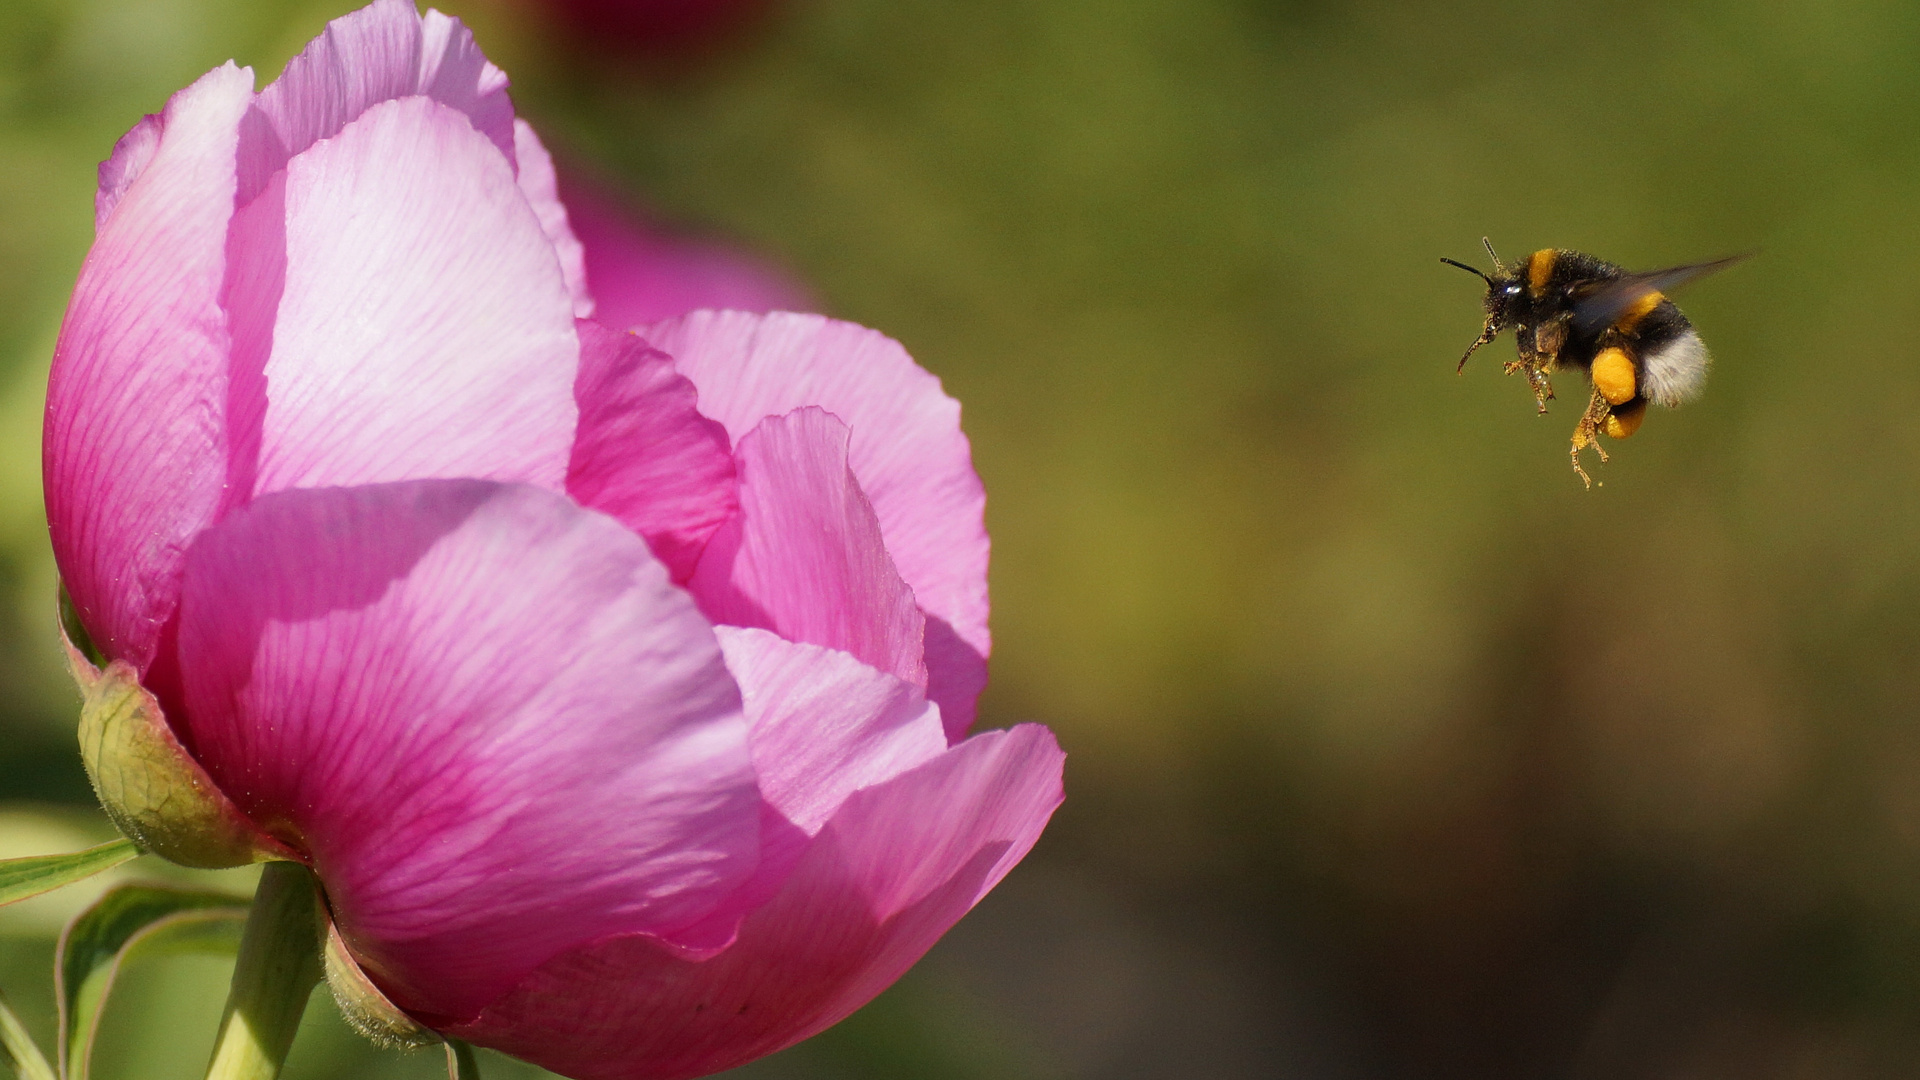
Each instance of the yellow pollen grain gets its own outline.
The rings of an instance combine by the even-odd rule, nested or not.
[[[1542,295],[1547,285],[1557,258],[1557,251],[1553,249],[1542,249],[1530,255],[1528,266],[1529,292],[1536,297]]]
[[[1623,410],[1611,413],[1606,419],[1605,430],[1608,436],[1616,440],[1624,440],[1638,430],[1644,418],[1646,410],[1646,402],[1641,402],[1636,405]]]
[[[1611,405],[1617,406],[1632,399],[1637,391],[1634,365],[1626,352],[1616,347],[1610,347],[1601,351],[1592,363],[1590,371],[1593,384]]]

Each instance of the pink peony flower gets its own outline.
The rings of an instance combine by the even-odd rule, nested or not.
[[[770,264],[712,241],[671,234],[624,211],[611,198],[563,177],[561,187],[571,228],[583,246],[585,278],[596,303],[595,320],[619,328],[636,327],[704,308],[764,312],[778,310],[802,311],[814,308],[808,291]]]
[[[1060,798],[1060,750],[1037,725],[967,736],[989,649],[983,497],[954,400],[891,339],[812,315],[699,312],[629,333],[601,326],[547,156],[460,23],[402,0],[379,0],[333,24],[263,92],[233,64],[210,72],[128,133],[101,169],[96,235],[62,327],[49,389],[44,466],[52,545],[79,618],[105,657],[138,673],[184,747],[266,851],[291,852],[314,869],[351,955],[391,1001],[432,1028],[586,1079],[702,1076],[786,1046],[836,1022],[892,982],[1028,851]]]

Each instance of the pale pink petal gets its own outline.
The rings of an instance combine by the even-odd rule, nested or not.
[[[765,630],[722,626],[716,629],[730,672],[740,685],[751,730],[752,753],[763,798],[808,836],[816,834],[852,792],[878,784],[943,753],[948,748],[938,711],[914,684],[865,665],[846,652],[785,640]]]
[[[98,183],[95,200],[96,216],[96,233],[103,231],[107,220],[121,197],[151,161],[159,145],[163,129],[163,116],[150,113],[118,140],[109,158],[101,163],[98,169]]]
[[[447,1034],[497,1048],[580,1080],[670,1080],[707,1075],[785,1047],[842,1019],[896,979],[1028,851],[1061,798],[1062,754],[1045,728],[1026,726],[979,735],[889,782],[853,794],[819,835],[777,897],[746,920],[733,946],[710,958],[693,959],[645,935],[611,939],[558,957],[466,1024],[445,1028]]]
[[[425,1016],[465,1017],[555,954],[616,932],[666,933],[699,918],[750,874],[757,858],[759,809],[739,696],[710,628],[633,533],[542,488],[452,480],[279,492],[233,513],[194,545],[186,574],[180,632],[187,740],[211,776],[253,820],[313,859],[345,938],[375,979],[401,1005]]]
[[[256,491],[437,476],[472,476],[562,487],[577,417],[572,395],[579,351],[570,299],[559,264],[507,161],[455,111],[418,96],[376,105],[330,140],[317,144],[288,164],[286,185],[286,278],[266,372],[266,407]]]
[[[674,369],[671,360],[634,335],[582,320],[577,327],[581,343],[580,371],[574,389],[580,418],[567,478],[567,490],[580,504],[610,514],[647,539],[678,583],[688,581],[709,538],[737,509],[734,462],[724,430],[697,411],[694,386]]]
[[[465,113],[475,128],[495,143],[510,158],[514,155],[513,108],[507,93],[509,81],[504,72],[489,62],[478,47],[470,30],[458,19],[430,8],[420,19],[421,46],[417,92]],[[410,8],[413,0],[399,0]]]
[[[720,529],[708,543],[688,586],[713,622],[773,630],[782,637],[847,652],[869,665],[924,687],[923,620],[912,593],[890,562],[874,512],[847,464],[847,427],[822,409],[808,408],[765,420],[738,441],[735,456],[739,471],[740,514]]]
[[[853,792],[879,784],[942,754],[949,747],[938,711],[915,685],[867,666],[845,652],[788,641],[760,628],[715,627],[730,670],[742,689],[755,767],[765,808],[762,819],[760,862],[753,877],[697,925],[675,936],[682,955],[713,955],[734,942],[742,919],[777,894],[814,837]]]
[[[60,571],[86,626],[107,655],[146,668],[161,630],[176,608],[184,547],[218,513],[225,476],[226,323],[219,304],[225,268],[224,250],[235,190],[234,165],[240,118],[253,98],[251,72],[228,64],[173,96],[162,115],[146,120],[120,144],[102,177],[108,204],[63,322],[50,377],[44,443],[44,479],[51,536]]]
[[[532,127],[522,119],[514,121],[518,181],[523,193],[539,219],[561,265],[574,305],[575,316],[585,319],[594,315],[594,302],[587,285],[581,244],[570,227],[569,215],[558,194],[557,179],[552,159]]]
[[[969,443],[960,428],[960,405],[942,392],[938,379],[917,366],[897,342],[866,328],[813,315],[697,312],[640,331],[698,386],[702,412],[723,422],[736,444],[764,418],[814,404],[838,416],[852,430],[849,464],[877,514],[889,555],[928,618],[929,696],[939,704],[951,735],[956,738],[971,725],[989,651],[987,575],[989,544],[983,521],[984,493],[971,462]]]
[[[741,687],[762,799],[761,859],[754,875],[702,922],[675,936],[681,955],[714,955],[734,943],[742,919],[778,893],[817,833],[853,792],[881,783],[946,751],[948,744],[938,711],[915,685],[867,666],[845,652],[788,641],[760,628],[715,627],[730,670]]]
[[[630,328],[704,308],[750,311],[807,310],[814,306],[809,291],[766,261],[713,241],[671,234],[624,212],[609,198],[575,181],[563,183],[563,195],[573,230],[583,246],[586,278],[595,302],[595,319],[610,326]]]
[[[226,273],[220,301],[226,315],[230,341],[226,392],[227,432],[226,449],[228,472],[223,511],[245,504],[254,495],[267,402],[266,368],[273,349],[275,328],[286,280],[286,171],[272,175],[264,189],[250,202],[238,207],[228,226]]]
[[[924,635],[924,662],[928,670],[927,695],[941,706],[950,740],[957,740],[965,736],[973,724],[977,699],[988,683],[986,655],[971,642],[961,637],[951,624],[935,615],[927,614]]]
[[[411,0],[375,0],[367,6],[335,20],[260,94],[255,123],[248,126],[248,145],[240,188],[242,201],[249,201],[273,173],[318,141],[336,136],[347,124],[380,102],[421,94],[459,111],[512,162],[516,148],[507,76],[487,61],[463,24],[434,10],[421,17]]]

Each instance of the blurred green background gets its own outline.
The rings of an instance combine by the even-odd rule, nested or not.
[[[1891,2],[1652,0],[794,0],[692,57],[584,54],[513,0],[452,0],[514,80],[517,104],[565,157],[666,218],[763,252],[809,283],[829,311],[895,335],[960,398],[991,500],[996,647],[984,722],[1047,721],[1070,750],[1068,802],[1027,862],[893,991],[835,1031],[736,1074],[761,1080],[829,1078],[1864,1078],[1920,1075],[1920,722],[1920,6]],[[38,482],[38,417],[48,353],[91,230],[93,169],[121,132],[202,71],[235,56],[266,79],[349,0],[0,0],[0,579],[9,599],[0,646],[0,855],[59,850],[102,832],[71,744],[75,701],[57,664]],[[1500,342],[1457,379],[1452,365],[1479,327],[1480,284],[1436,257],[1481,262],[1483,233],[1510,259],[1539,246],[1575,247],[1636,268],[1762,251],[1681,297],[1719,361],[1702,401],[1652,418],[1583,492],[1564,452],[1582,395],[1573,389],[1541,420]],[[195,1077],[204,1068],[226,975],[214,960],[172,960],[139,970],[111,1014],[102,1077]],[[81,895],[0,914],[0,984],[44,1032],[51,934]],[[365,1048],[317,1003],[290,1075],[430,1077],[440,1061]],[[489,1075],[533,1075],[496,1058]]]

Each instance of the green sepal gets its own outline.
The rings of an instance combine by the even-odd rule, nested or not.
[[[437,1034],[421,1025],[392,1003],[376,986],[352,956],[331,920],[327,919],[322,934],[325,979],[343,1018],[360,1035],[385,1048],[400,1049],[425,1047],[441,1039]]]
[[[106,668],[107,661],[87,631],[69,592],[61,581],[58,591],[58,613],[62,632],[68,645],[79,653],[95,668]]]
[[[77,852],[29,857],[0,861],[0,906],[33,897],[76,882],[124,863],[138,856],[141,850],[131,840],[119,839]]]
[[[56,1074],[43,1053],[5,1000],[4,995],[0,995],[0,1053],[4,1054],[8,1066],[17,1080],[57,1080]]]
[[[106,999],[123,965],[136,954],[197,953],[231,954],[237,951],[248,910],[245,899],[227,894],[187,891],[152,885],[128,885],[111,890],[73,920],[60,937],[55,959],[56,991],[59,1005],[61,1072],[65,1080],[87,1080],[92,1049]]]
[[[83,763],[103,808],[119,830],[139,847],[183,866],[207,869],[227,868],[263,861],[296,859],[291,851],[256,827],[217,787],[179,741],[168,724],[157,700],[142,686],[132,666],[116,659],[102,671],[69,643],[70,668],[83,696],[79,733]]]
[[[352,1029],[382,1048],[411,1050],[443,1042],[450,1080],[480,1080],[478,1066],[471,1046],[461,1040],[445,1039],[401,1010],[378,988],[350,952],[336,926],[323,910],[321,934],[325,979],[342,1016]]]

